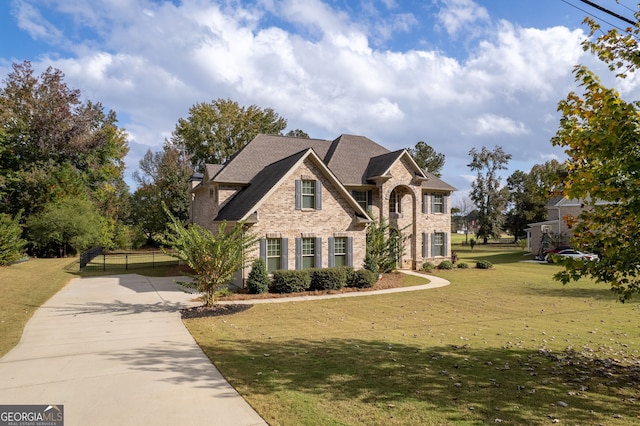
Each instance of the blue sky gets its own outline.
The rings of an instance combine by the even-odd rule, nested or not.
[[[470,148],[501,146],[513,156],[506,175],[518,169],[528,172],[533,165],[554,158],[564,160],[563,152],[549,143],[558,126],[557,102],[575,88],[571,69],[579,62],[596,69],[627,98],[638,99],[640,82],[634,77],[620,83],[614,81],[594,58],[581,50],[580,42],[588,32],[582,21],[588,12],[596,15],[605,28],[623,23],[576,0],[253,0],[173,0],[7,0],[0,2],[0,77],[4,80],[13,63],[29,60],[38,72],[51,66],[62,71],[69,86],[80,90],[84,97],[114,110],[129,136],[128,181],[147,149],[157,150],[193,104],[226,97],[246,106],[270,107],[288,120],[289,129],[302,129],[313,137],[332,139],[343,133],[365,135],[392,150],[413,146],[422,139],[447,157],[442,178],[461,190],[457,197],[463,197],[473,178],[468,168]],[[636,5],[630,0],[598,0],[598,3],[632,19]]]

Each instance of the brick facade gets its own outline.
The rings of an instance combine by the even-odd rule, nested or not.
[[[362,268],[366,254],[366,224],[382,216],[405,237],[404,253],[398,267],[418,270],[426,260],[436,263],[451,257],[450,240],[451,220],[449,198],[452,188],[445,184],[443,189],[430,188],[424,184],[428,179],[404,151],[394,155],[385,156],[380,162],[389,161],[389,168],[361,184],[344,186],[315,153],[304,154],[300,161],[286,170],[250,207],[250,211],[244,212],[250,232],[259,239],[248,258],[255,258],[264,254],[266,239],[279,239],[285,253],[286,264],[280,267],[292,270],[300,267],[298,254],[300,238],[313,238],[320,253],[315,267],[330,267],[330,241],[336,238],[349,239],[349,259],[356,270]],[[191,220],[215,232],[226,205],[238,202],[239,197],[254,183],[238,184],[217,181],[205,172],[203,179],[192,191]],[[304,209],[296,206],[296,181],[318,181],[321,188],[321,207]],[[368,192],[371,218],[351,195],[352,190]],[[442,255],[435,256],[432,247],[434,235],[438,235],[443,240]],[[442,212],[432,212],[432,197],[439,193],[443,201]],[[236,285],[241,285],[251,271],[249,266],[237,274]],[[393,194],[397,194],[399,212],[390,211],[390,200]]]

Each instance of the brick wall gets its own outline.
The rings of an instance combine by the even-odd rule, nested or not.
[[[295,239],[303,237],[322,237],[322,265],[316,266],[327,267],[329,250],[328,245],[328,237],[353,237],[353,266],[357,269],[361,269],[366,253],[366,233],[364,224],[356,224],[354,208],[346,202],[344,198],[327,178],[323,176],[320,170],[311,160],[307,159],[299,168],[293,171],[273,194],[269,196],[257,210],[257,223],[251,226],[250,232],[260,238],[288,238],[288,269],[295,269]],[[295,180],[304,179],[318,179],[322,185],[322,210],[295,210]],[[259,255],[257,244],[250,256],[254,258]],[[247,268],[244,273],[246,277],[251,268]]]

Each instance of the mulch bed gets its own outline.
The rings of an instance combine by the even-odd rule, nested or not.
[[[251,294],[240,292],[218,298],[221,301],[246,301],[249,303],[229,304],[217,304],[208,307],[202,306],[182,309],[182,319],[198,318],[214,316],[230,315],[244,311],[254,306],[249,301],[258,299],[281,298],[304,296],[318,296],[336,294],[341,294],[355,292],[363,292],[400,287],[402,283],[402,274],[396,272],[392,273],[384,274],[372,288],[354,288],[346,287],[338,290],[310,291],[294,293],[280,294],[269,293],[257,294]]]
[[[208,307],[202,306],[187,308],[181,310],[181,315],[183,319],[199,318],[206,317],[217,316],[230,315],[245,311],[253,307],[253,304],[231,304],[227,305],[223,304],[218,304]]]

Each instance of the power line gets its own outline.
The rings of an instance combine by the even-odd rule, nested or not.
[[[603,7],[589,0],[579,0],[584,3],[604,12],[633,26],[634,26],[638,23],[625,17],[617,13]]]
[[[619,0],[616,0],[616,3],[620,5],[626,9],[632,12],[634,15],[635,17],[636,12],[639,12],[636,10],[634,10],[627,6]]]
[[[570,6],[590,16],[611,26],[616,28],[621,31],[625,31],[625,30],[618,26],[601,18],[601,17],[597,16],[590,12],[573,4],[566,0],[561,0],[561,1]]]

